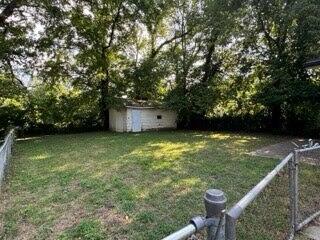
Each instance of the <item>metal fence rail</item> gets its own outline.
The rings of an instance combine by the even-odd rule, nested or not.
[[[290,153],[286,158],[282,160],[280,164],[279,164],[263,179],[250,191],[237,203],[227,212],[226,225],[226,239],[229,240],[235,240],[236,238],[236,225],[237,221],[241,215],[248,206],[250,204],[256,199],[259,195],[271,182],[277,175],[280,171],[281,171],[288,165],[290,161],[293,161],[294,154]],[[290,190],[291,188],[293,191],[294,186],[290,186]]]
[[[287,167],[289,170],[289,202],[290,206],[289,223],[287,239],[291,240],[295,238],[296,233],[302,229],[306,225],[316,218],[320,216],[320,209],[312,209],[312,213],[302,219],[298,218],[301,216],[299,201],[299,194],[302,194],[299,190],[300,185],[299,180],[299,165],[301,161],[301,154],[308,153],[318,150],[319,154],[317,160],[320,166],[320,143],[313,144],[313,140],[310,140],[308,145],[295,150],[286,157],[264,178],[238,202],[227,212],[225,208],[225,204],[226,200],[222,191],[218,190],[208,190],[205,196],[205,204],[207,213],[206,217],[197,217],[190,221],[190,224],[178,231],[163,239],[164,240],[176,240],[185,239],[206,228],[208,233],[208,240],[236,240],[237,238],[236,229],[237,221],[248,206],[261,194],[277,175]],[[220,201],[218,196],[222,196],[223,201]],[[212,215],[209,213],[215,213]]]
[[[12,147],[14,140],[14,130],[11,130],[6,137],[5,136],[4,142],[0,148],[0,185],[2,181],[4,177],[4,175],[5,169],[9,159],[11,157],[12,151]]]

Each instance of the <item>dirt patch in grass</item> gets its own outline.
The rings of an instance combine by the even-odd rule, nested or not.
[[[36,228],[33,224],[25,222],[23,222],[19,224],[18,231],[18,238],[15,239],[19,240],[23,240],[34,239],[36,235]]]
[[[78,223],[85,217],[87,216],[87,214],[84,209],[79,206],[76,206],[64,214],[63,216],[56,220],[53,226],[52,231],[54,234],[55,232],[59,233],[63,231],[68,228],[69,228]]]
[[[127,240],[130,238],[128,238],[122,234],[121,233],[121,229],[125,228],[127,226],[132,222],[130,218],[126,215],[120,213],[115,209],[112,207],[106,206],[99,209],[94,213],[94,217],[99,220],[102,224],[105,230],[106,228],[107,234],[111,237],[112,235],[112,239],[119,240]]]
[[[83,219],[95,219],[99,220],[108,232],[112,232],[116,233],[117,229],[132,222],[127,215],[119,213],[112,205],[105,206],[96,210],[92,212],[89,212],[83,208],[80,204],[76,204],[71,207],[68,211],[64,213],[62,217],[61,217],[55,221],[51,230],[52,232],[52,236],[50,236],[50,239],[56,239],[60,234],[68,229],[72,228],[80,223]]]
[[[0,193],[2,193],[2,196],[0,198],[0,216],[7,210],[10,202],[8,198],[9,197],[3,197],[7,195],[5,191],[4,192],[4,188]]]
[[[122,214],[117,211],[112,207],[108,206],[106,206],[99,209],[95,212],[94,216],[98,219],[107,227],[116,227],[122,225],[126,225],[132,222],[131,221],[128,215]]]
[[[270,158],[281,159],[285,158],[285,157],[296,149],[301,149],[305,146],[308,145],[308,139],[290,139],[292,140],[281,142],[279,143],[266,146],[251,152],[248,154],[255,156],[267,157]],[[300,160],[305,163],[307,163],[313,165],[320,165],[320,150],[316,150],[316,151],[301,153]],[[320,142],[318,141],[314,141],[314,143],[316,142]]]
[[[53,225],[51,229],[51,233],[52,233],[49,238],[50,239],[57,239],[60,234],[66,230],[80,223],[83,219],[87,217],[88,214],[85,210],[81,204],[77,203],[67,205],[69,206],[60,217],[53,222]]]

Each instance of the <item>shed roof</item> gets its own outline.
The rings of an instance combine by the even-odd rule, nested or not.
[[[139,100],[127,99],[123,99],[123,106],[129,108],[164,108],[164,106],[161,102],[157,101],[153,101]]]
[[[318,59],[314,59],[305,63],[304,67],[307,68],[309,68],[320,67],[320,58],[316,58]]]

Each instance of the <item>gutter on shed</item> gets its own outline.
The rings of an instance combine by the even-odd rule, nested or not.
[[[319,58],[312,60],[305,63],[304,66],[306,68],[311,68],[320,67],[320,58]]]
[[[136,106],[125,106],[125,108],[136,109],[158,109],[158,107],[150,107]]]

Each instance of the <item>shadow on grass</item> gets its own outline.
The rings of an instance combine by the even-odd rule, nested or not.
[[[55,230],[62,233],[78,226],[82,220],[108,218],[112,221],[103,221],[106,238],[119,239],[159,239],[185,224],[192,216],[203,213],[203,193],[210,188],[219,188],[224,190],[228,197],[230,206],[238,200],[268,172],[276,165],[278,161],[246,155],[250,151],[278,140],[276,138],[259,135],[230,134],[203,132],[178,132],[152,132],[139,134],[94,133],[50,136],[19,142],[14,157],[8,183],[1,198],[8,203],[0,210],[2,223],[6,220],[1,234],[8,238],[21,235],[22,222],[28,222],[36,229],[35,234],[43,238],[52,237]],[[276,200],[266,203],[269,198],[264,198],[260,205],[254,206],[243,222],[248,221],[249,225],[242,223],[240,232],[245,239],[274,239],[284,226],[276,221],[283,222],[283,218],[271,222],[269,235],[262,232],[257,223],[254,230],[249,226],[271,215],[278,216],[278,210],[272,207]],[[78,216],[78,219],[74,219],[64,226],[58,225],[73,215]],[[275,191],[283,190],[280,184],[275,184]],[[112,219],[125,219],[120,221]]]

